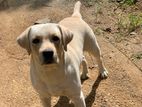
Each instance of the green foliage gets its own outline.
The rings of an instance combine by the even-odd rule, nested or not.
[[[120,3],[122,4],[133,5],[138,1],[136,0],[122,0]]]
[[[85,1],[85,5],[89,7],[93,5],[94,0],[83,0]]]
[[[140,52],[135,54],[134,54],[131,56],[132,60],[136,60],[134,59],[141,60],[142,58],[142,52]]]
[[[140,27],[142,27],[142,15],[136,15],[130,14],[129,17],[129,21],[130,23],[129,28],[129,32],[133,31]]]
[[[134,31],[139,28],[142,28],[142,14],[128,14],[130,15],[121,16],[121,17],[118,21],[118,30],[121,32],[119,33],[128,34]]]

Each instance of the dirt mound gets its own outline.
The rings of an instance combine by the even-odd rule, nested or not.
[[[142,64],[140,59],[136,64],[130,59],[128,54],[122,49],[127,49],[125,40],[121,42],[117,43],[113,38],[117,33],[115,33],[115,25],[116,17],[112,13],[116,6],[115,4],[107,2],[107,0],[102,0],[101,7],[98,11],[95,10],[97,5],[89,7],[82,6],[82,11],[83,17],[91,26],[94,30],[97,35],[97,39],[101,48],[103,58],[105,65],[109,72],[109,78],[105,80],[101,80],[98,76],[98,71],[96,67],[94,59],[87,52],[86,54],[89,66],[89,79],[83,82],[82,87],[86,97],[86,101],[87,107],[141,107],[142,103],[142,73],[137,64]],[[42,107],[38,96],[31,85],[29,73],[29,57],[26,51],[22,49],[17,45],[16,41],[16,37],[29,26],[33,24],[37,20],[42,18],[49,17],[52,21],[57,22],[65,17],[71,15],[73,7],[73,1],[61,3],[58,7],[59,0],[48,3],[44,0],[44,6],[37,9],[29,9],[29,3],[32,1],[32,3],[36,2],[39,0],[26,0],[21,4],[16,9],[12,8],[0,12],[0,51],[0,85],[0,107]],[[52,98],[52,104],[55,107],[72,107],[66,98],[61,98],[58,103],[58,98]],[[141,44],[135,44],[136,49],[135,47],[134,51],[141,49]],[[110,27],[111,31],[109,33],[103,30]],[[46,6],[45,2],[49,5],[51,6]],[[3,0],[0,0],[0,4],[1,4]],[[99,14],[95,15],[99,10]],[[135,45],[133,44],[129,44],[130,46]],[[28,5],[22,5],[27,3]],[[130,54],[133,51],[129,51]],[[16,0],[21,1],[23,0]]]

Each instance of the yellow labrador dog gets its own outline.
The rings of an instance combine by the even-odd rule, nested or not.
[[[86,106],[83,93],[81,89],[80,70],[80,64],[82,64],[84,69],[81,77],[84,79],[87,77],[87,71],[88,73],[87,65],[86,61],[83,55],[83,51],[87,51],[91,53],[96,57],[101,77],[106,78],[108,74],[108,73],[102,62],[100,51],[99,47],[94,34],[92,30],[88,25],[87,23],[82,20],[82,17],[80,13],[80,8],[81,4],[79,1],[75,4],[74,11],[74,12],[71,17],[66,18],[61,21],[57,24],[53,23],[39,24],[31,26],[24,31],[17,39],[18,44],[22,47],[26,49],[31,56],[31,62],[30,69],[31,79],[33,86],[39,94],[44,106],[45,107],[49,107],[51,106],[49,102],[50,97],[53,96],[66,96],[72,100],[75,106],[76,107],[86,107]]]

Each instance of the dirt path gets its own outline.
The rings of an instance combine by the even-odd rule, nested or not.
[[[64,7],[65,5],[60,4],[60,8],[56,2],[53,3],[49,5],[54,6],[52,7],[45,6],[41,8],[35,9],[31,9],[27,6],[22,6],[18,8],[14,9],[10,9],[0,12],[0,71],[0,107],[41,107],[41,104],[37,94],[32,87],[30,82],[29,71],[29,57],[25,50],[21,49],[16,43],[16,37],[26,28],[38,19],[43,18],[47,16],[55,21],[58,21],[65,17],[70,15],[73,7]],[[87,57],[89,65],[90,72],[89,73],[89,79],[83,82],[83,90],[85,94],[86,98],[87,107],[142,107],[142,72],[130,61],[128,57],[118,49],[110,43],[110,41],[102,36],[97,36],[97,39],[101,48],[102,52],[103,59],[107,68],[109,72],[109,78],[105,80],[101,80],[97,77],[98,75],[98,71],[95,66],[93,58],[87,54]],[[57,104],[57,98],[53,98],[52,103],[56,107],[69,107],[71,106],[66,99],[61,99]],[[88,11],[85,16],[84,12],[83,14],[84,18],[93,26],[94,19],[92,14],[92,10],[83,6],[84,11]],[[67,6],[73,6],[73,4],[65,4]],[[56,9],[55,7],[56,4]],[[86,17],[89,16],[91,17]]]

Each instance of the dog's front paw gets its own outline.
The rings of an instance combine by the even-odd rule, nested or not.
[[[102,79],[106,79],[108,76],[108,72],[109,71],[105,70],[104,71],[100,73],[100,75]]]

